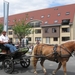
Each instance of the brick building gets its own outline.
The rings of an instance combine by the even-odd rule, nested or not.
[[[33,26],[33,30],[36,32],[32,33],[28,36],[26,37],[29,39],[29,43],[36,43],[36,40],[39,40],[40,42],[40,43],[55,44],[60,44],[68,40],[74,40],[75,38],[75,34],[74,36],[75,31],[74,27],[75,29],[75,4],[71,4],[69,5],[61,6],[50,8],[39,10],[27,12],[18,14],[10,15],[8,18],[8,26],[9,24],[8,29],[8,35],[11,40],[13,40],[13,42],[17,42],[18,41],[18,37],[16,36],[14,36],[14,32],[13,32],[12,28],[14,25],[14,20],[17,19],[15,20],[19,21],[24,18],[25,18],[25,15],[28,14],[28,18],[26,18],[26,22]],[[0,18],[0,23],[3,23],[3,17]]]

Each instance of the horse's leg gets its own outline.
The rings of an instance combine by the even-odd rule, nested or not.
[[[46,70],[43,64],[45,60],[46,59],[42,59],[41,57],[40,63],[44,72],[44,74],[46,74]]]
[[[52,72],[52,75],[55,75],[57,71],[61,68],[61,64],[62,66],[61,61],[58,65],[57,69]]]
[[[64,75],[67,75],[66,71],[67,73],[66,65],[66,61],[63,61],[61,62],[63,67]]]
[[[37,74],[36,67],[38,59],[39,58],[35,58],[34,56],[33,64],[34,70],[34,74]]]

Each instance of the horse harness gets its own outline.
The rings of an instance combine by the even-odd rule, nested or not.
[[[60,57],[64,57],[62,58],[67,57],[68,57],[72,56],[71,52],[65,47],[62,45],[60,47]],[[53,49],[54,50],[53,55],[54,53],[54,62],[55,60],[58,64],[58,54],[57,49],[58,45],[56,44]],[[61,53],[61,51],[62,53],[61,48],[70,54],[68,55],[62,55]]]
[[[57,43],[56,46],[55,44],[53,48],[54,52],[53,51],[54,58],[54,62],[55,60],[58,64],[58,56],[57,58],[58,52],[56,51],[57,49],[57,45],[58,47]]]
[[[58,52],[57,52],[57,47],[59,46],[56,44],[55,45],[52,45],[52,46],[55,46],[53,47],[53,53],[52,54],[54,55],[54,61],[58,63],[58,55],[61,57],[65,58],[64,57],[69,57],[72,56],[71,52],[68,49],[62,45],[60,45],[60,55],[58,54]],[[39,57],[40,59],[42,58],[44,59],[49,56],[50,54],[48,56],[45,56],[42,54],[42,48],[40,52],[41,55],[37,54],[37,50],[36,50],[36,54],[35,55],[36,55],[36,57]],[[61,51],[62,48],[64,50],[69,53],[69,55],[63,55],[61,54],[62,51]],[[44,45],[42,46],[43,47]],[[38,50],[38,47],[37,47]],[[51,45],[50,45],[51,46]]]

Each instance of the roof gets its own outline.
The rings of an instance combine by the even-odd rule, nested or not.
[[[26,16],[26,14],[28,14],[28,18],[26,22],[32,21],[30,20],[32,17],[32,20],[41,20],[42,21],[42,25],[44,25],[45,22],[48,22],[48,25],[54,24],[54,23],[54,21],[58,21],[56,22],[55,23],[57,24],[61,24],[62,20],[65,19],[70,19],[70,23],[72,23],[74,18],[75,8],[75,4],[69,4],[71,5],[58,6],[59,7],[48,8],[34,11],[26,12],[18,14],[11,15],[8,17],[9,21],[8,24],[10,25],[14,25],[14,22],[13,22],[15,19],[19,21],[21,19],[25,18]],[[0,19],[0,23],[4,22],[3,21],[3,17],[1,18]],[[67,16],[66,14],[67,12]],[[68,13],[69,13],[69,14],[68,15]],[[58,15],[59,15],[59,16],[58,17]],[[42,18],[41,19],[41,17],[42,17]]]

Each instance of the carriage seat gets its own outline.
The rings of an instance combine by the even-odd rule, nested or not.
[[[3,52],[7,54],[10,52],[9,48],[4,46],[4,45],[0,43],[0,48],[2,53]]]

